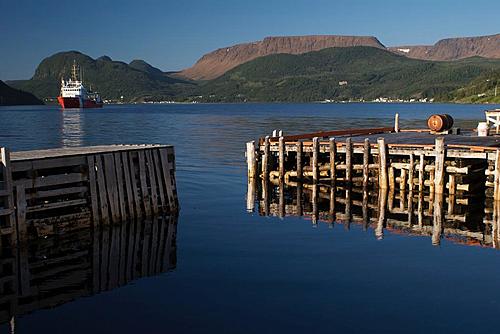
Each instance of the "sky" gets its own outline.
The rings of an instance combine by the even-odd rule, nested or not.
[[[434,44],[437,40],[450,37],[486,35],[500,33],[500,0],[318,0],[144,0],[57,1],[53,0],[0,0],[0,80],[29,79],[42,59],[57,52],[69,50],[78,50],[94,58],[108,54],[112,59],[128,62],[134,59],[141,59],[165,71],[179,70],[191,66],[204,54],[215,49],[245,42],[260,40],[267,36],[326,34],[376,36],[385,46],[421,44]]]

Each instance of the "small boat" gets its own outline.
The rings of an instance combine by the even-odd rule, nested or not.
[[[68,80],[61,79],[61,87],[60,96],[57,97],[59,103],[63,109],[70,108],[100,108],[103,106],[103,102],[99,94],[86,89],[79,75],[79,69],[74,62],[72,69],[72,77]]]

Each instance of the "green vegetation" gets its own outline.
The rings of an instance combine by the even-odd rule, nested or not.
[[[500,104],[500,69],[495,71],[489,71],[482,74],[465,86],[451,92],[441,97],[442,100],[444,100],[462,103],[495,103]]]
[[[200,100],[208,102],[259,101],[303,102],[329,100],[341,101],[354,100],[371,100],[381,97],[393,99],[432,99],[445,100],[448,93],[466,85],[472,80],[485,73],[500,69],[500,60],[493,60],[476,57],[458,61],[437,62],[412,59],[383,50],[370,47],[352,47],[350,48],[332,48],[300,55],[281,54],[262,57],[238,66],[220,77],[201,85],[197,94],[203,96]],[[338,85],[342,81],[347,81],[347,85]]]
[[[5,84],[4,82],[0,81],[0,106],[11,105],[38,105],[44,103],[31,94],[20,90],[15,89]]]
[[[31,80],[9,82],[12,86],[30,92],[42,99],[57,97],[61,78],[69,78],[73,61],[80,65],[86,86],[101,93],[103,99],[115,101],[132,102],[159,101],[236,102],[285,102],[338,101],[370,101],[381,97],[392,100],[425,100],[467,102],[500,102],[499,98],[494,96],[494,90],[500,79],[500,59],[471,58],[455,61],[427,61],[408,58],[385,50],[369,47],[352,47],[348,48],[332,48],[298,55],[280,54],[261,57],[238,66],[216,79],[204,82],[191,82],[180,79],[169,73],[165,73],[141,60],[135,60],[128,64],[113,60],[105,56],[94,59],[75,51],[59,53],[45,59],[40,64]]]
[[[14,87],[30,92],[43,99],[56,97],[59,93],[61,78],[69,78],[74,60],[82,70],[83,79],[87,88],[100,92],[103,99],[120,101],[122,96],[124,102],[171,100],[181,92],[185,93],[196,86],[192,83],[172,77],[142,61],[133,61],[130,65],[123,62],[113,61],[108,57],[101,57],[95,60],[79,52],[71,51],[56,54],[45,59],[41,62],[31,80],[10,82]]]

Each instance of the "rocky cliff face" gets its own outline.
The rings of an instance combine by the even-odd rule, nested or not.
[[[475,37],[454,38],[444,39],[431,46],[402,46],[390,47],[389,50],[406,56],[412,58],[428,60],[453,60],[477,56],[488,58],[500,58],[500,34],[495,35]]]
[[[195,80],[206,80],[213,79],[223,74],[227,71],[241,64],[262,56],[281,53],[296,54],[300,54],[332,47],[369,46],[379,48],[385,48],[376,37],[352,36],[320,35],[314,36],[298,36],[276,37],[268,37],[261,41],[247,43],[219,49],[205,55],[197,61],[195,65],[178,73],[180,75],[187,78]]]

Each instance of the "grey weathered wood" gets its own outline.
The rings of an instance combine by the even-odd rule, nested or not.
[[[126,198],[126,204],[129,217],[137,217],[135,212],[134,205],[134,197],[132,187],[133,186],[130,171],[130,166],[128,152],[121,152],[121,158],[123,166],[123,174],[125,190]]]
[[[279,141],[279,178],[282,179],[283,179],[285,172],[285,147],[284,138],[280,136]]]
[[[408,172],[408,182],[405,182],[408,184],[410,192],[411,191],[413,190],[414,178],[414,156],[412,153],[409,158],[409,164],[410,164]]]
[[[169,206],[168,199],[166,199],[164,182],[163,179],[161,169],[161,164],[158,150],[152,150],[151,153],[153,160],[153,162],[155,169],[154,169],[156,176],[158,191],[159,200],[161,203],[161,208],[163,212],[168,212],[169,210]]]
[[[113,222],[117,222],[120,221],[119,205],[118,201],[117,186],[116,170],[115,168],[114,157],[112,153],[103,154],[105,180],[106,182],[106,186],[108,202],[111,214],[110,220]]]
[[[107,198],[106,181],[105,183],[104,171],[102,163],[102,155],[95,155],[95,162],[97,178],[97,189],[99,197],[100,218],[103,224],[107,224],[110,222],[109,215],[109,207]]]
[[[172,178],[171,172],[170,165],[168,161],[168,151],[166,150],[160,150],[160,155],[161,165],[163,175],[163,179],[165,183],[166,187],[166,194],[168,195],[170,210],[170,212],[174,211],[176,208],[173,185],[172,184],[173,176]]]
[[[346,181],[349,183],[353,182],[352,181],[352,151],[353,147],[352,146],[352,142],[351,138],[347,138],[346,141],[346,153],[345,157],[346,165]]]
[[[140,196],[140,187],[138,177],[137,178],[138,172],[138,162],[136,165],[133,158],[137,156],[137,152],[128,152],[129,158],[129,163],[130,175],[132,190],[134,201],[134,207],[137,217],[142,217],[142,206]]]
[[[370,147],[370,143],[368,138],[367,137],[364,141],[363,154],[363,188],[367,188],[368,187],[369,177],[369,163]]]
[[[422,153],[419,158],[418,184],[418,188],[420,192],[422,192],[424,188],[424,184],[425,162],[425,157]]]
[[[151,150],[146,150],[145,153],[147,165],[147,169],[150,187],[151,201],[152,214],[157,214],[159,211],[158,202],[157,183],[155,171],[154,166],[154,162],[151,155]]]
[[[313,141],[313,147],[312,166],[313,178],[313,182],[316,183],[319,181],[319,168],[318,164],[319,154],[319,138],[314,136]]]
[[[494,168],[494,200],[499,202],[500,198],[500,149],[496,149],[496,154]]]
[[[33,179],[21,179],[13,181],[14,185],[23,185],[27,189],[45,187],[66,184],[73,183],[84,182],[88,180],[87,176],[80,173],[71,173],[69,174],[53,175],[42,177],[37,177]]]
[[[115,166],[117,183],[116,184],[118,191],[116,198],[118,199],[120,212],[120,217],[122,221],[126,220],[128,216],[126,210],[126,198],[125,181],[123,169],[123,165],[120,152],[116,152],[118,153],[114,153]]]
[[[257,171],[257,163],[255,147],[255,141],[251,141],[246,143],[246,147],[247,167],[247,174],[249,179],[251,179],[255,178]]]
[[[434,180],[435,184],[435,189],[433,190],[437,193],[442,194],[444,191],[445,167],[445,152],[444,137],[437,137],[435,143],[435,152],[436,156],[435,165],[435,176]]]
[[[386,147],[385,140],[383,137],[379,137],[377,141],[378,145],[379,163],[379,187],[383,189],[387,189],[388,185],[387,174],[387,152]]]
[[[93,155],[89,155],[87,158],[87,162],[89,173],[89,180],[90,200],[90,204],[92,208],[92,219],[94,226],[99,225],[99,201],[97,193],[97,180],[95,168],[95,160]],[[82,188],[81,186],[77,188]]]
[[[335,138],[330,138],[329,140],[329,144],[330,164],[330,175],[331,183],[334,185],[336,181],[336,143]]]
[[[265,137],[264,145],[264,149],[262,161],[262,172],[263,178],[267,179],[269,175],[270,154],[270,148],[269,135]]]
[[[296,167],[297,173],[297,177],[299,180],[302,179],[303,175],[302,156],[303,152],[302,151],[303,148],[302,141],[298,141],[296,145],[297,145],[297,149],[296,162],[297,166]]]
[[[25,189],[22,185],[14,187],[16,188],[16,209],[17,237],[20,243],[22,243],[26,241],[28,237],[27,229],[26,216],[26,206],[27,206],[25,193]]]
[[[151,216],[151,200],[150,195],[148,190],[147,179],[146,165],[145,160],[145,155],[143,151],[139,151],[138,154],[139,168],[139,172],[140,186],[142,198],[142,203],[144,208],[145,214],[147,217]]]

